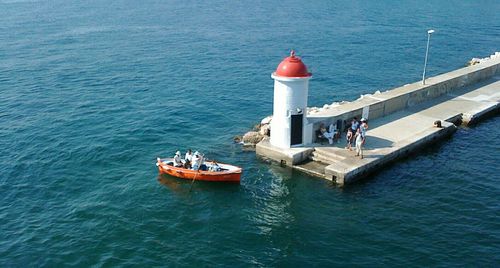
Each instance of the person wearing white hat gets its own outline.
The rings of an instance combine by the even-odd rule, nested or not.
[[[177,151],[175,154],[174,159],[173,157],[174,166],[177,167],[182,167],[183,165],[181,158],[181,154],[180,151]]]
[[[196,151],[193,156],[192,161],[192,169],[194,170],[198,170],[200,167],[201,158],[199,153],[200,152]]]

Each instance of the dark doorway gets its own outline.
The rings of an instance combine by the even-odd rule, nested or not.
[[[302,144],[303,124],[303,114],[300,114],[296,115],[291,115],[291,145]]]

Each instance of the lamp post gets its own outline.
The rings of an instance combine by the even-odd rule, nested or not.
[[[428,35],[427,45],[425,57],[424,67],[422,79],[422,84],[425,85],[425,81],[426,69],[427,62],[429,49],[430,39],[431,34],[435,32],[433,29],[431,29],[427,31]]]

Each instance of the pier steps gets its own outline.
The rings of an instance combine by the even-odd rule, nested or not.
[[[315,148],[315,151],[312,153],[311,158],[312,160],[321,162],[327,164],[333,164],[339,161],[344,161],[346,158],[346,156],[341,154],[341,149],[339,148]]]
[[[293,168],[309,174],[317,177],[324,178],[325,178],[325,169],[328,165],[324,163],[316,161],[307,161],[298,165],[294,165]]]

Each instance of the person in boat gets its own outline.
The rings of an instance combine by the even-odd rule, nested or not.
[[[220,167],[215,160],[214,160],[209,170],[214,172],[218,172],[222,169]]]
[[[201,157],[200,164],[200,170],[205,171],[209,170],[208,169],[208,168],[205,162],[205,158],[204,155],[200,154],[200,159]]]
[[[177,151],[175,154],[175,155],[173,159],[173,163],[175,167],[183,167],[183,164],[181,159],[181,155],[180,151]]]
[[[199,170],[200,168],[201,163],[201,159],[200,155],[198,151],[196,151],[193,156],[192,159],[191,169],[194,170]]]
[[[184,161],[185,160],[184,168],[189,169],[191,168],[191,166],[193,155],[191,149],[188,149],[185,155]]]

